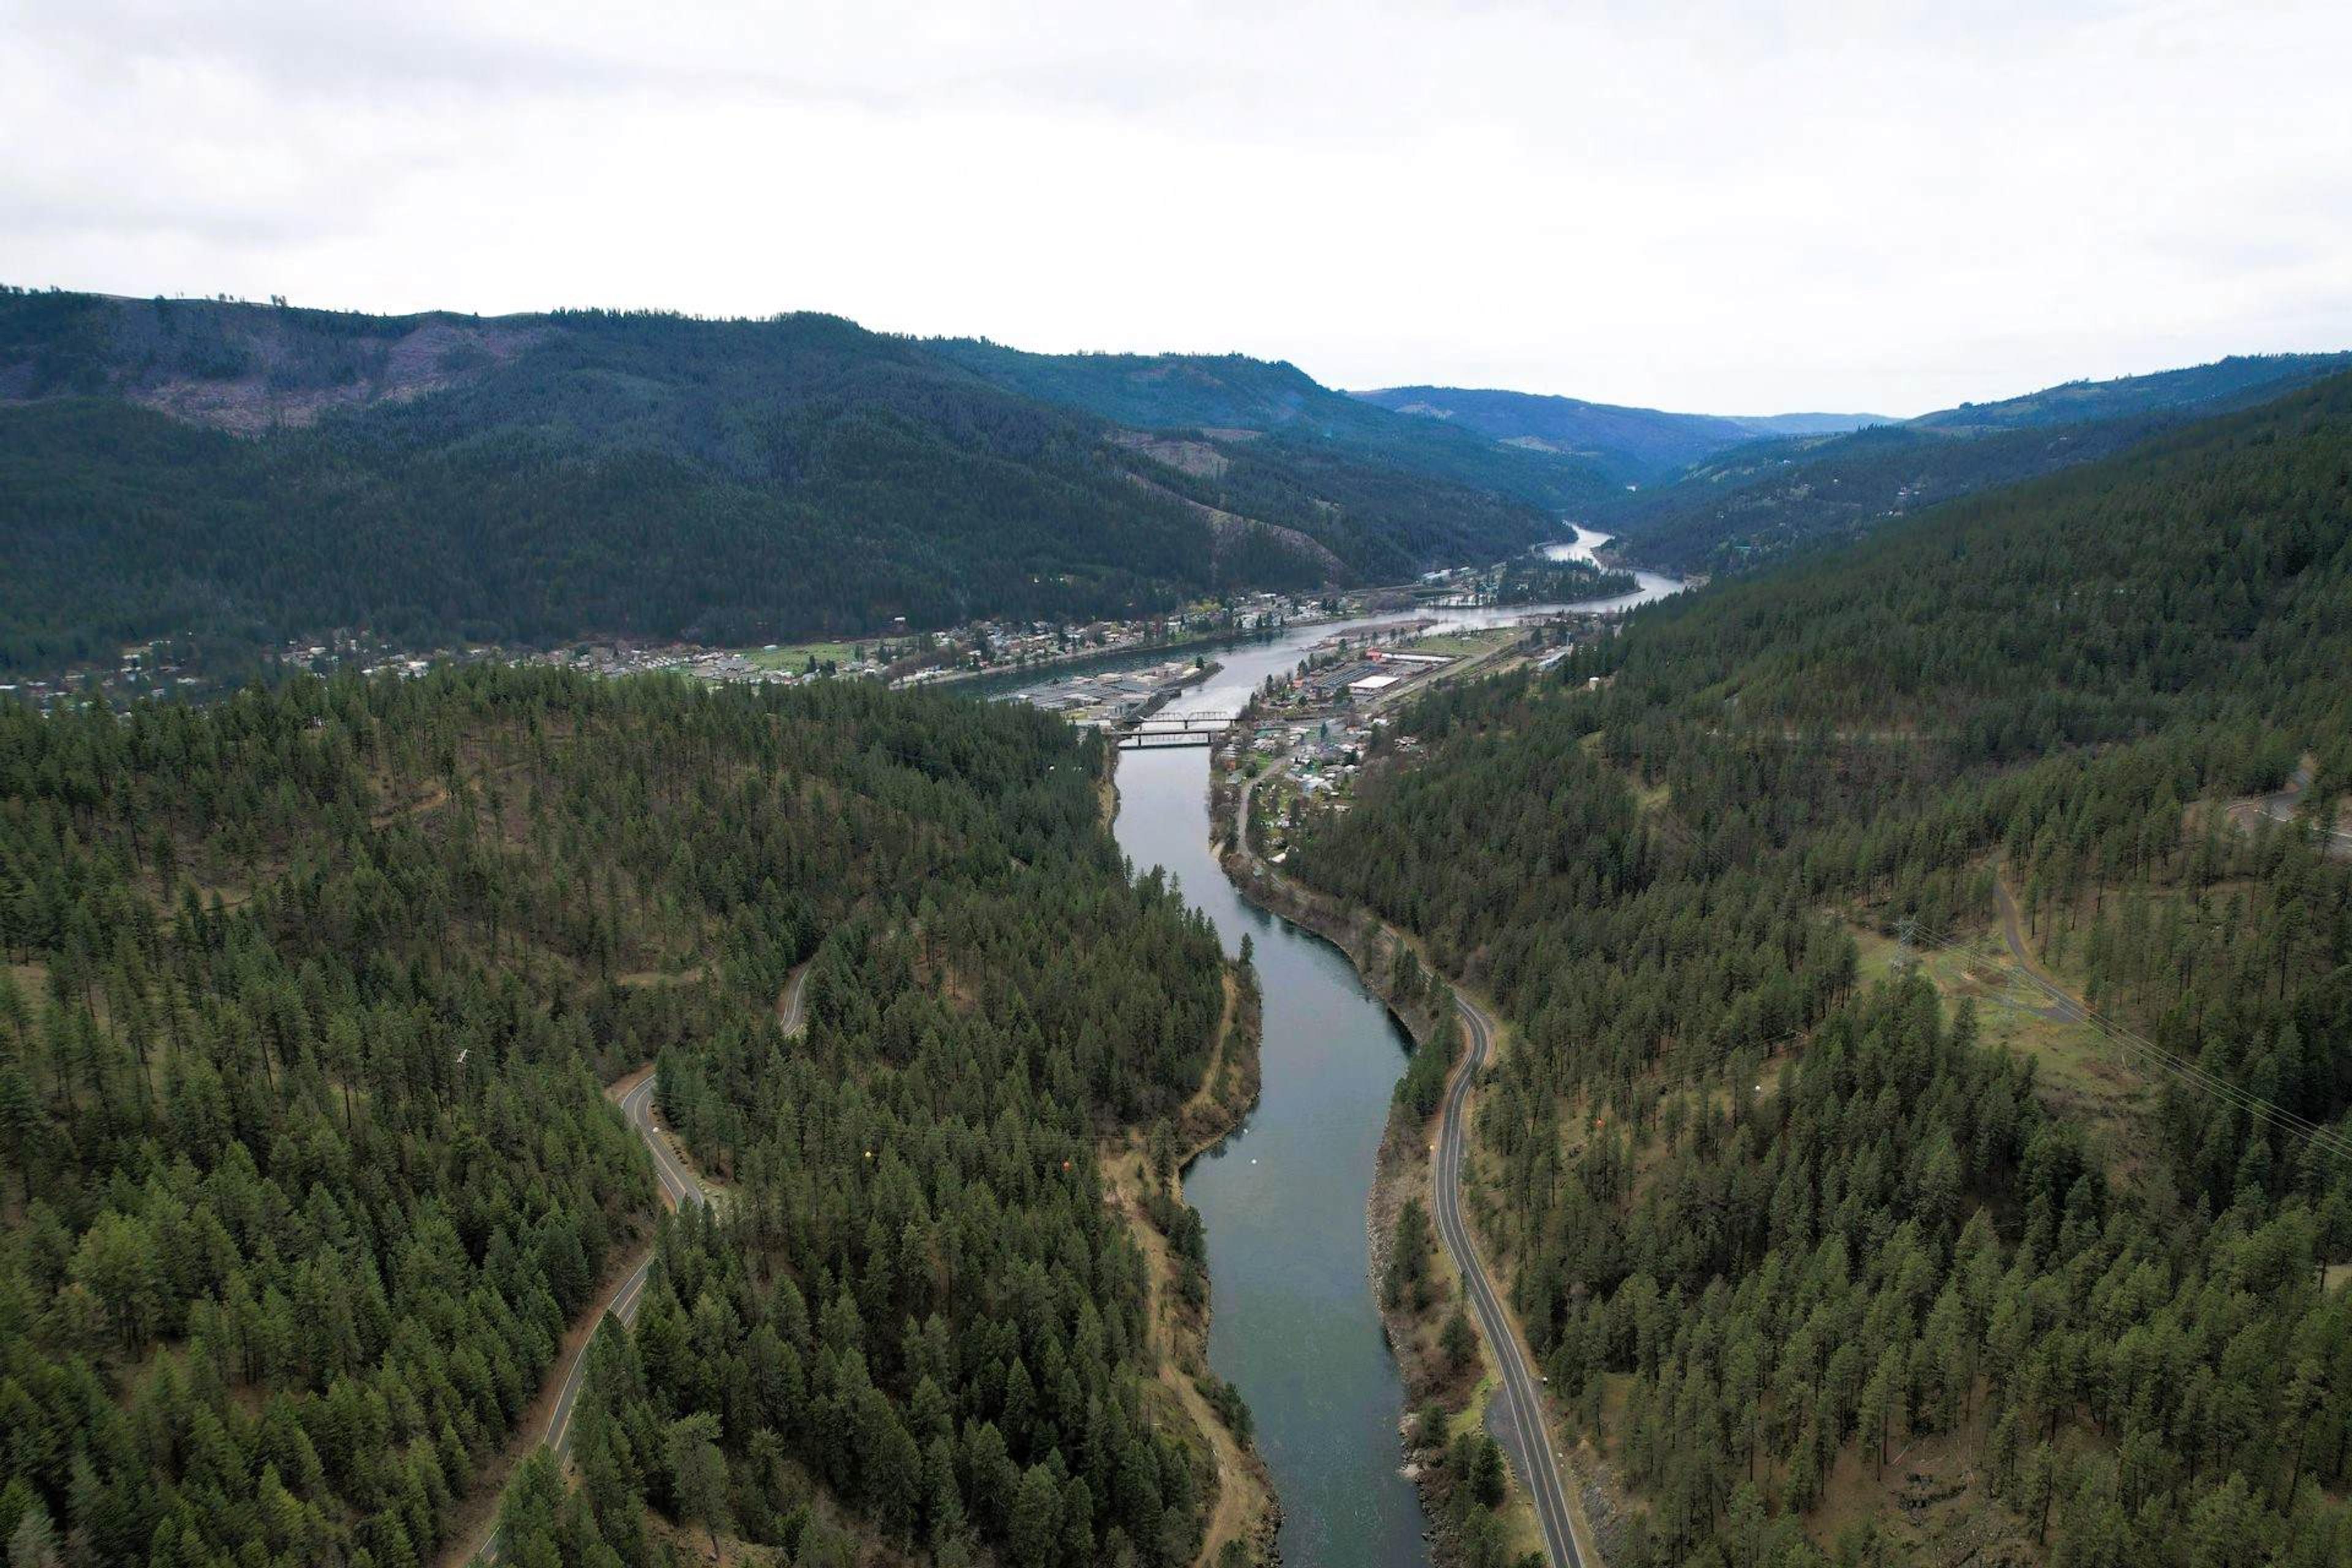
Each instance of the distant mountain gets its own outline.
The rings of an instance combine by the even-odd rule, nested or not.
[[[925,347],[1012,392],[1136,428],[1198,434],[1231,455],[1254,437],[1272,438],[1252,451],[1271,449],[1318,463],[1338,458],[1491,491],[1551,510],[1587,506],[1608,495],[1616,479],[1605,467],[1578,456],[1505,446],[1478,432],[1403,416],[1318,383],[1291,364],[1235,355],[1034,354],[969,339],[929,341]]]
[[[1581,458],[1600,466],[1622,485],[1650,483],[1720,451],[1766,437],[1843,431],[1881,421],[1864,415],[1797,414],[1748,417],[1683,414],[1587,402],[1567,397],[1506,391],[1416,385],[1358,392],[1353,396],[1393,412],[1444,421],[1502,443]]]
[[[2182,416],[2227,410],[2266,399],[2279,390],[2352,367],[2352,353],[2232,356],[2204,365],[2095,382],[2071,382],[2011,399],[1983,405],[1969,404],[1921,416],[1912,423],[1930,428],[1962,430],[2015,429],[2084,423],[2158,412]]]
[[[559,641],[599,633],[731,643],[947,624],[976,616],[1063,616],[1150,613],[1222,589],[1398,580],[1433,565],[1510,554],[1555,531],[1552,511],[1602,482],[1572,468],[1365,408],[1281,366],[1306,407],[1353,416],[1210,447],[1135,433],[1147,409],[1107,415],[1021,392],[926,345],[816,314],[730,322],[590,311],[485,319],[445,313],[384,317],[233,303],[11,290],[0,295],[0,668],[57,668],[168,632],[251,647],[347,626],[404,640]]]
[[[1759,436],[1783,437],[1843,433],[1895,421],[1878,415],[1800,412],[1759,416],[1730,416],[1733,423]]]
[[[2352,353],[2236,357],[2203,366],[2098,383],[2073,383],[1998,403],[1963,405],[1911,420],[1826,436],[1805,435],[1730,447],[1695,462],[1671,483],[1612,500],[1594,519],[1618,536],[1620,550],[1643,562],[1683,571],[1736,571],[1805,545],[1854,537],[1922,508],[2111,455],[2189,419],[2251,406],[2338,371],[2352,369]]]

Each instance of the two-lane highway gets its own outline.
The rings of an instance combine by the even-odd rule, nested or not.
[[[2282,789],[2257,800],[2259,813],[2283,824],[2296,825],[2303,797],[2314,780],[2312,762],[2300,763]],[[2323,852],[2341,858],[2352,854],[2352,832],[2328,824],[2315,825]]]
[[[812,961],[804,963],[794,973],[781,1000],[778,1011],[779,1022],[783,1033],[789,1036],[796,1036],[804,1030],[806,1020],[804,1000],[805,985],[813,965]]]
[[[1555,1568],[1582,1568],[1566,1494],[1541,1402],[1541,1388],[1478,1254],[1461,1210],[1462,1174],[1467,1135],[1467,1109],[1474,1079],[1489,1054],[1493,1026],[1484,1012],[1457,994],[1456,1003],[1465,1028],[1468,1047],[1446,1092],[1436,1154],[1434,1205],[1438,1231],[1464,1279],[1478,1322],[1502,1372],[1507,1418],[1498,1423],[1504,1446],[1535,1503],[1550,1564]],[[1250,847],[1248,822],[1256,785],[1247,784],[1240,793],[1236,826],[1239,843]],[[1251,847],[1249,852],[1259,875],[1272,870]]]
[[[625,1117],[636,1128],[653,1156],[666,1201],[673,1209],[688,1203],[706,1205],[709,1197],[700,1183],[673,1152],[659,1127],[653,1101],[656,1076],[649,1074],[619,1102]]]
[[[1540,1383],[1530,1369],[1517,1334],[1484,1267],[1462,1211],[1461,1192],[1467,1132],[1467,1109],[1474,1080],[1486,1059],[1493,1026],[1481,1010],[1456,995],[1468,1045],[1445,1097],[1437,1151],[1434,1199],[1438,1230],[1458,1268],[1481,1329],[1501,1372],[1507,1417],[1497,1424],[1515,1468],[1534,1501],[1549,1563],[1556,1568],[1581,1568],[1565,1488],[1546,1418]]]

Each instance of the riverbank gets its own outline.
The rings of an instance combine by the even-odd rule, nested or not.
[[[931,688],[963,689],[971,687],[1017,689],[1099,670],[1212,649],[1224,650],[1273,640],[1281,635],[1281,627],[1263,630],[1221,630],[1162,641],[1131,643],[1108,648],[1087,648],[1036,659],[1024,665],[951,669],[918,683]]]
[[[1253,1442],[1277,1487],[1283,1513],[1277,1548],[1290,1568],[1429,1568],[1431,1521],[1419,1490],[1401,1471],[1398,1423],[1411,1398],[1368,1281],[1367,1201],[1412,1037],[1339,949],[1306,927],[1281,921],[1244,896],[1219,863],[1210,816],[1211,750],[1181,747],[1118,752],[1114,836],[1136,868],[1160,868],[1214,926],[1230,958],[1250,939],[1262,994],[1262,1091],[1244,1121],[1184,1173],[1183,1197],[1201,1217],[1203,1251],[1215,1296],[1208,1363],[1248,1399]],[[1342,617],[1291,626],[1277,637],[1223,653],[1223,669],[1165,705],[1161,714],[1207,716],[1243,710],[1270,681],[1286,681],[1318,645],[1381,624]],[[1443,608],[1416,615],[1464,634],[1525,620],[1537,610]],[[1610,602],[1559,610],[1623,608]]]
[[[1206,1359],[1211,1322],[1210,1283],[1201,1257],[1199,1215],[1184,1203],[1183,1176],[1196,1160],[1240,1127],[1257,1102],[1261,1086],[1262,1000],[1255,973],[1247,963],[1229,960],[1224,969],[1224,1010],[1200,1086],[1162,1129],[1127,1128],[1100,1141],[1097,1155],[1108,1203],[1121,1214],[1145,1260],[1149,1295],[1147,1321],[1159,1352],[1159,1378],[1207,1447],[1216,1485],[1195,1568],[1276,1568],[1280,1503],[1266,1465],[1249,1439],[1247,1412],[1237,1391],[1214,1373]],[[1116,822],[1119,804],[1116,752],[1108,753],[1097,796],[1107,827]]]
[[[1240,1126],[1256,1102],[1259,1089],[1260,1001],[1255,974],[1244,964],[1227,963],[1224,1016],[1200,1087],[1173,1117],[1149,1131],[1126,1128],[1102,1140],[1097,1153],[1108,1203],[1123,1218],[1146,1264],[1149,1329],[1158,1358],[1158,1385],[1194,1434],[1213,1477],[1214,1487],[1195,1568],[1275,1568],[1280,1510],[1270,1472],[1250,1440],[1249,1417],[1239,1393],[1212,1370],[1206,1358],[1212,1310],[1199,1216],[1183,1201],[1183,1173],[1192,1162]]]
[[[1432,1558],[1441,1565],[1461,1561],[1460,1510],[1453,1502],[1460,1480],[1447,1461],[1455,1438],[1488,1426],[1490,1400],[1500,1383],[1496,1347],[1478,1335],[1475,1358],[1447,1353],[1445,1327],[1465,1303],[1463,1279],[1450,1254],[1428,1231],[1436,1196],[1434,1158],[1442,1110],[1419,1117],[1400,1099],[1391,1104],[1365,1212],[1370,1259],[1367,1280],[1406,1389],[1407,1407],[1399,1427],[1406,1476],[1416,1486],[1430,1521]],[[1250,832],[1250,805],[1256,787],[1280,770],[1249,781],[1212,761],[1211,821],[1219,859],[1242,899],[1319,937],[1347,956],[1365,990],[1381,1001],[1421,1048],[1447,1030],[1460,1059],[1450,984],[1433,987],[1417,942],[1369,912],[1308,888],[1265,860]],[[1495,1514],[1512,1558],[1543,1551],[1542,1534],[1524,1479],[1514,1472]],[[1572,1497],[1575,1527],[1588,1568],[1601,1568],[1583,1497]],[[1412,1249],[1416,1260],[1392,1290],[1390,1279],[1401,1247]],[[1408,1204],[1421,1210],[1413,1238],[1402,1235]],[[1589,1489],[1580,1474],[1571,1494]]]

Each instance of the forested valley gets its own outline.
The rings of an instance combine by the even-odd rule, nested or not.
[[[1307,427],[1224,432],[1216,483],[1143,458],[1112,415],[995,383],[937,348],[813,313],[744,321],[592,310],[510,317],[377,316],[207,300],[138,300],[0,289],[0,672],[55,672],[161,635],[185,639],[226,668],[251,668],[292,639],[362,631],[416,650],[465,642],[530,646],[614,637],[722,645],[938,628],[984,616],[1076,620],[1148,616],[1224,591],[1396,582],[1436,566],[1494,559],[1558,534],[1549,506],[1593,486],[1580,468],[1359,404],[1289,369],[1241,361],[1345,415],[1343,439]],[[1118,412],[1181,418],[1198,408],[1151,404]]]
[[[1548,672],[1431,693],[1403,719],[1420,755],[1387,753],[1352,809],[1313,818],[1292,868],[1423,938],[1437,966],[1495,996],[1513,1033],[1479,1093],[1475,1208],[1559,1401],[1641,1501],[1612,1565],[1993,1562],[2227,1568],[2352,1562],[2352,866],[2327,838],[2352,763],[2352,380],[2336,379],[2063,475],[1942,507],[1853,549],[1650,608]],[[2000,950],[2011,903],[2029,957],[2089,994],[2100,1028],[2018,1005],[1970,977],[2019,972]],[[2231,805],[2283,787],[2308,755],[2315,778],[2289,822]]]
[[[12,1564],[417,1564],[447,1558],[452,1519],[495,1471],[572,1321],[650,1240],[654,1263],[633,1328],[604,1321],[572,1431],[572,1485],[543,1452],[517,1474],[502,1510],[501,1562],[654,1565],[719,1541],[793,1563],[846,1563],[853,1551],[1035,1568],[1190,1563],[1215,1481],[1190,1424],[1152,1375],[1138,1246],[1103,1199],[1093,1151],[1105,1131],[1150,1121],[1196,1087],[1225,1003],[1214,934],[1156,879],[1133,879],[1098,818],[1103,750],[1035,711],[829,683],[786,691],[477,667],[408,681],[302,680],[201,710],[0,711],[0,1531]],[[602,1087],[652,1061],[668,1121],[720,1196],[656,1225],[647,1154]],[[776,1003],[797,966],[809,964],[805,1032],[786,1036]]]

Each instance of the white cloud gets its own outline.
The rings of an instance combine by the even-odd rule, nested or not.
[[[1634,403],[1739,411],[1860,406],[1891,413],[2250,350],[2352,347],[2352,95],[2341,90],[2352,18],[2339,4],[1740,7],[1316,5],[683,6],[14,0],[0,35],[0,270],[11,280],[144,292],[228,292],[369,309],[526,310],[566,303],[662,305],[712,313],[830,309],[887,330],[986,334],[1032,348],[1233,349],[1293,359],[1326,382],[1497,384]]]

